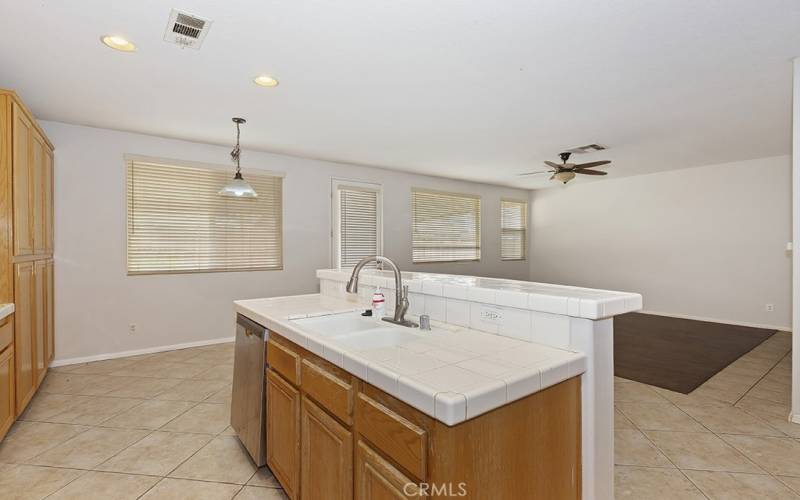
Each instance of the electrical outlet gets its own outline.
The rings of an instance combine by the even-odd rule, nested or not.
[[[135,335],[136,331],[137,326],[135,323],[131,323],[130,325],[129,323],[129,333],[133,335],[134,333]]]
[[[768,312],[773,312],[774,310],[774,304],[766,304],[765,306],[765,310]]]
[[[480,320],[486,322],[499,324],[503,322],[503,311],[495,309],[481,308],[480,313]]]

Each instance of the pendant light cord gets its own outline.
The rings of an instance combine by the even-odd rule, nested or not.
[[[240,126],[239,122],[236,122],[236,129],[237,133],[236,138],[236,145],[231,154],[232,159],[236,165],[236,171],[237,175],[240,175]]]

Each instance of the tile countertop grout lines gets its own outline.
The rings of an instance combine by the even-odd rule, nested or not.
[[[507,307],[591,319],[600,319],[643,308],[641,294],[634,293],[523,281],[458,275],[412,272],[406,272],[404,276],[404,284],[408,285],[410,293],[455,299],[501,307]],[[362,271],[359,282],[368,286],[377,286],[389,290],[394,290],[394,279],[377,271]],[[330,281],[342,284],[350,278],[350,270],[322,269],[315,272],[321,283],[320,287],[323,295],[327,295],[327,288],[323,282]]]
[[[509,403],[508,380],[513,378],[520,390],[514,394],[513,401],[522,398],[585,372],[588,358],[582,353],[519,339],[515,339],[464,327],[433,322],[434,331],[422,334],[417,330],[411,333],[416,337],[405,345],[432,345],[444,350],[467,351],[477,355],[473,358],[490,361],[494,358],[509,358],[522,349],[526,361],[500,376],[475,372],[459,366],[459,361],[443,361],[423,353],[409,353],[417,362],[407,359],[404,368],[386,362],[406,351],[398,342],[382,347],[360,349],[348,346],[318,333],[300,322],[304,319],[318,317],[322,311],[346,311],[352,313],[352,305],[345,300],[319,295],[309,295],[297,298],[287,297],[234,301],[236,311],[304,348],[370,383],[447,425],[454,425]],[[367,353],[387,349],[392,354],[385,360],[370,358]],[[376,319],[375,328],[401,328],[391,325],[384,325]],[[427,357],[427,363],[439,367],[423,367],[418,364]],[[458,373],[476,375],[466,382]],[[437,374],[435,384],[430,378]],[[300,320],[289,320],[296,316]],[[450,393],[455,397],[444,397]]]

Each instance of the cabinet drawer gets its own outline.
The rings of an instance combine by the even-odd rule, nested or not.
[[[377,448],[393,459],[400,465],[421,480],[426,480],[427,466],[426,462],[427,434],[425,430],[406,419],[374,400],[360,393],[356,401],[356,416],[358,432],[365,437]]]
[[[352,423],[353,397],[354,392],[352,382],[344,380],[324,368],[304,359],[301,365],[302,388],[305,393],[338,418],[349,425]]]
[[[300,357],[299,353],[295,352],[290,348],[281,344],[277,343],[272,339],[269,338],[267,348],[267,362],[271,368],[280,374],[287,380],[296,386],[300,384]]]
[[[14,315],[12,314],[0,320],[0,353],[13,342],[13,321]]]

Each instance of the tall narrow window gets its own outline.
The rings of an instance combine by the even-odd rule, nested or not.
[[[205,272],[282,269],[282,176],[258,174],[251,169],[247,178],[258,194],[258,198],[231,198],[218,195],[219,188],[229,181],[230,171],[167,161],[146,161],[135,159],[127,161],[127,269],[129,275],[139,274]]]
[[[333,209],[334,215],[333,242],[334,265],[339,268],[347,268],[355,266],[361,259],[368,256],[377,255],[382,252],[381,222],[382,214],[381,185],[365,183],[334,180],[332,192],[334,203]]]
[[[501,260],[525,260],[527,253],[527,202],[511,200],[501,200]]]
[[[412,258],[414,263],[437,262],[480,261],[481,253],[480,220],[480,197],[475,195],[450,193],[431,191],[414,188],[412,192]]]

